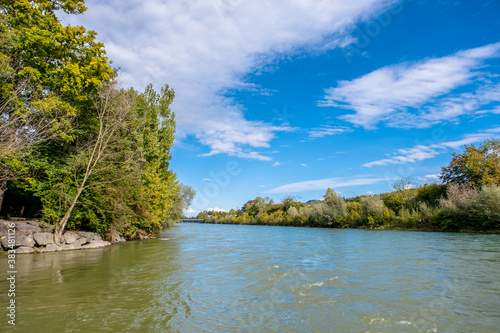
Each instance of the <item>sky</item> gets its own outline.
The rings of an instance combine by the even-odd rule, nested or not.
[[[166,84],[175,91],[176,96],[171,108],[176,115],[177,129],[171,167],[181,182],[194,188],[198,192],[186,215],[193,216],[203,210],[227,210],[241,208],[245,202],[258,196],[279,200],[289,196],[301,201],[321,199],[328,187],[347,198],[359,195],[389,192],[397,179],[410,178],[415,186],[438,181],[441,167],[449,164],[453,153],[462,153],[465,145],[478,145],[486,139],[500,138],[500,2],[495,0],[282,0],[86,0],[88,10],[82,15],[61,17],[65,24],[81,25],[98,33],[97,39],[104,43],[109,58],[119,70],[122,87],[133,87],[140,92],[149,83],[158,90]]]

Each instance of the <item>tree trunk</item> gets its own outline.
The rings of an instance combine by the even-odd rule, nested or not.
[[[79,196],[80,196],[83,191],[83,183],[82,185],[78,190],[73,201],[68,209],[65,214],[61,221],[56,224],[54,234],[54,240],[55,244],[59,245],[61,240],[64,229],[69,219],[72,212],[78,201]]]

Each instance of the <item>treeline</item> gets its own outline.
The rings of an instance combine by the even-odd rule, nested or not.
[[[242,209],[225,212],[201,212],[197,217],[207,223],[248,224],[346,228],[392,229],[446,231],[500,231],[500,142],[496,140],[488,140],[478,148],[472,145],[467,147],[465,154],[454,154],[450,165],[442,168],[442,177],[444,184],[429,184],[413,188],[409,179],[402,179],[396,182],[392,192],[375,195],[366,195],[345,199],[337,195],[332,189],[328,189],[321,201],[306,203],[299,202],[290,197],[286,198],[277,204],[268,198],[258,197],[248,202]]]
[[[1,215],[5,217],[14,216],[39,217],[45,222],[54,225],[56,241],[66,228],[94,231],[111,237],[116,233],[132,238],[156,234],[166,225],[182,217],[183,209],[189,205],[194,195],[194,190],[179,183],[169,164],[175,131],[175,115],[170,108],[175,92],[166,85],[157,93],[150,84],[143,93],[120,88],[117,82],[118,73],[106,57],[104,45],[96,40],[96,33],[81,27],[62,26],[56,14],[59,10],[71,14],[80,14],[86,10],[83,0],[40,1],[1,1],[0,8],[0,200]]]

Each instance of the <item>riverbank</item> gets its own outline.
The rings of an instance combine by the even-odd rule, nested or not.
[[[118,235],[109,241],[103,240],[102,236],[94,232],[76,231],[65,231],[60,244],[54,244],[54,227],[43,225],[40,221],[32,220],[17,219],[15,220],[0,220],[0,242],[1,240],[0,252],[14,249],[16,254],[24,254],[53,252],[74,250],[93,249],[105,247],[112,244],[126,241],[126,239]]]

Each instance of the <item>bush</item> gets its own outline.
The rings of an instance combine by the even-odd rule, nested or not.
[[[366,196],[361,198],[360,202],[363,214],[366,215],[373,217],[381,217],[383,213],[384,204],[379,195],[375,196]]]
[[[288,208],[287,213],[288,217],[292,219],[298,216],[299,214],[296,208],[292,206]]]
[[[326,223],[330,225],[336,222],[340,219],[345,217],[348,213],[345,201],[332,190],[328,189],[324,197],[323,205],[323,209],[322,216]]]
[[[461,216],[468,215],[471,211],[474,201],[479,195],[479,190],[475,186],[468,184],[459,184],[451,183],[447,185],[446,198],[440,199],[440,205],[443,211]]]
[[[500,187],[493,185],[486,185],[481,188],[481,191],[476,199],[473,204],[474,216],[482,221],[482,227],[486,229],[490,229],[494,228],[499,229],[500,227]]]

